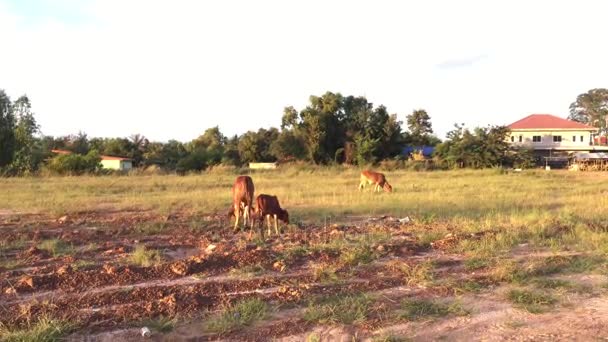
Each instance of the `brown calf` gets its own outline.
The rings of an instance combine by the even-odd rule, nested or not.
[[[379,192],[381,187],[387,192],[392,192],[392,187],[386,180],[384,174],[368,170],[361,171],[360,179],[359,190],[361,190],[368,184],[374,184],[374,191]]]
[[[239,218],[242,214],[245,227],[248,221],[250,221],[251,228],[253,229],[253,221],[251,218],[251,212],[253,208],[254,186],[251,177],[247,176],[238,176],[236,179],[232,189],[233,201],[233,207],[229,213],[229,215],[234,215],[236,219],[234,228],[235,232],[238,228]]]
[[[278,236],[280,234],[278,226],[278,219],[289,225],[289,216],[287,211],[281,208],[277,196],[262,194],[256,197],[256,216],[260,221],[260,230],[262,235],[263,230],[261,226],[262,222],[265,216],[267,222],[268,228],[268,235],[271,236],[271,223],[270,221],[271,215],[274,219],[275,231]]]

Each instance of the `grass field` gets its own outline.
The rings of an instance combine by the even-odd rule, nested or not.
[[[377,194],[357,191],[359,171],[354,169],[312,168],[307,170],[292,169],[252,173],[257,193],[276,194],[294,217],[307,220],[319,220],[327,216],[370,215],[389,214],[397,216],[411,215],[421,219],[459,219],[473,220],[483,224],[489,222],[527,222],[549,217],[576,216],[587,218],[604,218],[603,210],[608,204],[608,175],[601,173],[579,173],[563,171],[529,171],[505,174],[499,170],[417,172],[395,171],[386,174],[394,189],[393,194]],[[117,210],[150,209],[163,213],[186,210],[195,213],[225,212],[230,205],[230,190],[236,174],[228,172],[212,172],[199,175],[181,176],[157,176],[22,178],[0,179],[0,186],[3,194],[0,198],[0,207],[16,211],[60,214],[108,208]]]
[[[608,336],[608,284],[608,174],[535,170],[519,172],[480,170],[413,172],[398,170],[385,172],[394,193],[359,192],[357,169],[308,167],[251,173],[257,193],[275,194],[290,213],[291,224],[280,238],[261,239],[233,233],[223,215],[230,206],[230,189],[236,173],[225,170],[185,176],[145,176],[18,178],[0,179],[0,221],[3,234],[0,238],[0,302],[0,335],[19,340],[36,340],[52,326],[63,335],[75,332],[74,341],[87,334],[112,333],[121,340],[137,340],[135,327],[146,324],[170,340],[185,338],[240,340],[275,338],[289,341],[340,338],[356,332],[364,340],[419,340],[452,339],[469,340],[552,334],[558,341],[583,328],[589,337]],[[591,316],[603,326],[590,325]],[[397,221],[409,216],[410,222]]]

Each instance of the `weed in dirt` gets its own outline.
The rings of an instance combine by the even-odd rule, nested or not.
[[[71,265],[74,269],[75,270],[85,270],[93,267],[98,264],[95,261],[91,260],[86,260],[81,259],[77,260],[73,263]]]
[[[4,342],[48,342],[61,340],[63,336],[64,336],[73,330],[73,326],[67,322],[53,319],[46,317],[40,317],[35,323],[31,323],[24,327],[16,328],[10,328],[1,324],[0,325],[0,339]]]
[[[0,258],[0,268],[5,268],[3,269],[10,270],[16,268],[17,268],[23,265],[23,261],[21,260],[11,258],[1,257]]]
[[[366,295],[362,294],[360,295],[332,296],[323,298],[319,300],[309,302],[303,317],[306,321],[325,324],[334,324],[338,323],[345,324],[349,324],[360,323],[366,320],[370,312],[370,307],[372,303],[372,299]]]
[[[382,336],[375,337],[371,340],[374,342],[407,342],[411,341],[411,339],[404,337],[392,335],[384,335]]]
[[[280,255],[279,259],[281,259],[288,263],[292,263],[293,262],[297,259],[305,256],[309,254],[311,252],[310,251],[306,246],[298,245],[284,250],[282,254]]]
[[[166,222],[142,222],[144,223],[139,223],[135,226],[133,230],[135,234],[154,235],[159,234],[163,232],[167,229],[167,225],[168,226]]]
[[[83,247],[82,252],[92,252],[96,251],[99,247],[100,246],[96,243],[92,242]]]
[[[448,280],[446,286],[454,290],[455,294],[474,293],[479,293],[484,289],[488,287],[488,285],[484,283],[477,280],[471,279],[466,280]]]
[[[26,241],[25,237],[19,237],[21,238],[8,242],[10,241],[2,240],[0,242],[0,255],[1,255],[10,250],[17,249],[21,249],[25,246],[26,242]]]
[[[511,289],[507,294],[507,299],[511,302],[517,307],[524,309],[531,313],[541,313],[545,311],[552,305],[558,301],[552,296],[548,294],[533,291],[522,289]]]
[[[580,284],[565,280],[560,279],[544,278],[536,278],[533,282],[538,288],[558,290],[582,294],[585,293],[589,293],[593,292],[593,286],[586,284]]]
[[[307,342],[320,342],[321,340],[321,338],[317,335],[315,334],[311,334],[307,336],[306,341]]]
[[[459,301],[454,301],[448,304],[430,300],[422,299],[413,299],[409,298],[402,301],[401,304],[401,310],[400,317],[407,320],[412,321],[418,320],[431,317],[436,318],[445,316],[452,314],[459,316],[464,316],[469,314],[469,311],[465,309]]]
[[[128,261],[133,264],[145,267],[147,267],[158,264],[162,261],[162,256],[160,251],[152,249],[148,249],[143,245],[137,245],[135,249],[128,257]]]
[[[388,266],[389,269],[396,271],[402,274],[404,278],[405,284],[409,286],[426,286],[433,282],[434,277],[433,272],[434,265],[433,265],[432,261],[427,261],[421,262],[417,264],[411,265],[407,263],[400,261],[397,260],[389,262]]]
[[[172,331],[175,327],[177,325],[178,319],[177,317],[172,318],[170,317],[161,316],[155,319],[145,320],[143,323],[143,325],[148,327],[155,331],[162,333],[167,333]]]
[[[253,277],[258,276],[264,273],[265,271],[264,267],[263,266],[259,264],[254,264],[256,265],[246,265],[242,267],[233,269],[230,270],[230,274],[235,275],[246,277]]]
[[[474,257],[469,259],[465,260],[464,265],[466,271],[472,271],[482,269],[487,267],[491,264],[490,263],[487,259]]]
[[[221,334],[249,325],[256,321],[264,319],[267,314],[269,309],[267,305],[263,300],[255,298],[247,299],[228,306],[223,311],[223,312],[209,319],[205,327],[208,331]]]
[[[350,266],[355,266],[370,263],[374,259],[372,251],[368,247],[364,246],[355,246],[342,250],[340,257],[340,261],[343,265]]]
[[[416,237],[420,246],[427,248],[431,248],[431,243],[441,239],[445,236],[448,232],[444,230],[432,230],[424,229],[416,232]]]
[[[54,257],[73,254],[75,250],[73,246],[62,240],[56,239],[49,239],[41,241],[38,245],[38,249],[45,250],[51,254]]]
[[[325,264],[312,264],[311,267],[314,280],[318,282],[325,283],[331,283],[338,282],[339,278],[336,267]]]

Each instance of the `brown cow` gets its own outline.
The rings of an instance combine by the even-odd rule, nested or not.
[[[392,186],[387,182],[384,174],[368,170],[361,171],[360,179],[359,190],[361,190],[368,184],[374,184],[374,189],[372,190],[379,192],[381,187],[387,192],[392,192]]]
[[[252,179],[248,176],[238,176],[236,179],[232,189],[233,201],[233,206],[228,215],[235,215],[235,223],[234,230],[238,230],[239,218],[243,214],[244,227],[249,220],[253,230],[253,221],[251,218],[251,212],[253,208],[254,186]]]
[[[278,226],[278,219],[289,225],[289,216],[287,211],[281,208],[277,196],[262,194],[256,197],[256,216],[260,221],[260,233],[263,234],[262,221],[265,217],[267,222],[268,228],[268,235],[271,236],[271,223],[270,221],[271,215],[274,219],[275,231],[278,236],[280,234]]]

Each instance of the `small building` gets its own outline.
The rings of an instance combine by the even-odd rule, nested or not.
[[[249,169],[276,169],[279,163],[273,162],[270,163],[249,163]]]
[[[132,163],[132,159],[128,158],[109,156],[101,155],[101,161],[102,167],[105,169],[117,170],[122,171],[130,171],[133,167]]]
[[[436,147],[430,146],[407,146],[403,148],[402,147],[401,155],[405,156],[409,156],[413,153],[422,153],[422,155],[426,158],[431,158],[434,152],[435,148]]]
[[[573,155],[569,166],[570,170],[581,171],[608,171],[608,153],[600,152],[591,153],[583,152],[578,152]]]
[[[56,149],[52,149],[51,152],[55,154],[62,155],[67,155],[72,154],[72,152],[68,150]]]

